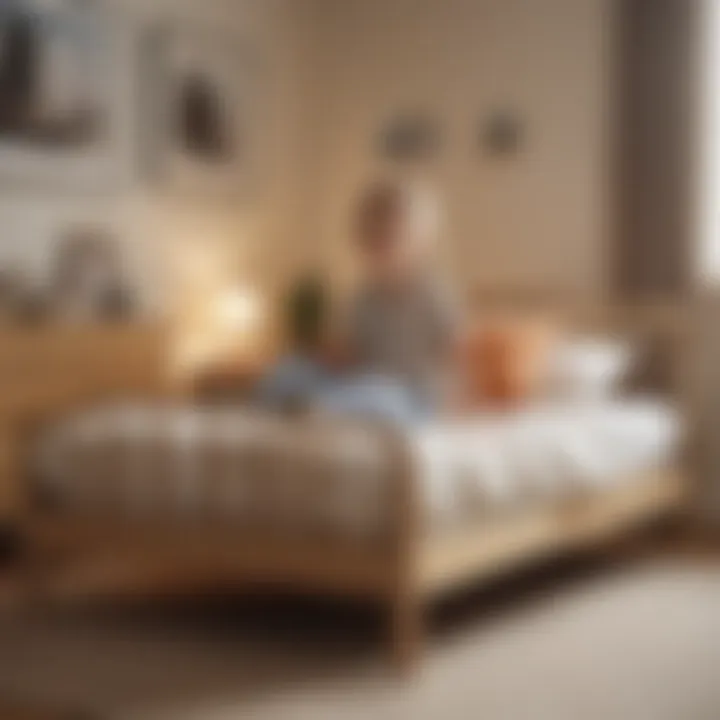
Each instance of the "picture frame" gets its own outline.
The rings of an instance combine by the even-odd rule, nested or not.
[[[0,187],[41,189],[96,190],[114,186],[126,179],[131,171],[133,119],[130,42],[121,18],[98,0],[4,0],[0,5]]]
[[[144,60],[146,122],[143,153],[146,176],[156,185],[170,193],[234,199],[245,196],[254,191],[257,183],[262,99],[259,89],[257,58],[239,34],[220,29],[191,27],[180,23],[167,23],[151,30],[146,38]]]
[[[443,131],[440,121],[431,113],[420,110],[415,110],[396,113],[382,123],[375,137],[375,143],[377,154],[381,157],[392,162],[407,163],[422,163],[431,161],[437,158],[443,145]]]

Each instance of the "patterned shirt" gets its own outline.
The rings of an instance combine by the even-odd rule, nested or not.
[[[457,313],[446,289],[433,280],[422,278],[406,284],[396,286],[368,285],[360,289],[353,301],[350,324],[350,341],[362,369],[391,376],[405,383],[429,400],[437,400],[448,382],[448,366],[457,324]]]

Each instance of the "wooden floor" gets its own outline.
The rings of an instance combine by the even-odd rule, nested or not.
[[[0,698],[0,717],[3,720],[103,720],[80,711],[52,709],[46,708],[33,708],[20,702],[10,702],[6,703]]]
[[[339,693],[337,688],[354,687],[354,697],[392,704],[388,698],[373,694],[373,683],[386,674],[377,643],[382,634],[378,616],[324,599],[321,605],[286,597],[269,606],[260,598],[229,599],[178,608],[174,602],[158,610],[154,605],[135,609],[61,612],[55,621],[11,634],[3,657],[10,662],[19,647],[32,663],[11,673],[2,684],[18,698],[58,702],[57,707],[19,709],[0,706],[0,718],[73,718],[61,708],[92,707],[101,711],[96,720],[134,719],[139,709],[162,708],[159,717],[173,717],[166,708],[199,706],[200,710],[189,717],[204,720],[203,709],[227,703],[236,711],[227,717],[252,717],[255,706],[245,703],[248,697],[280,698],[299,684]],[[569,639],[602,640],[603,631],[589,629],[613,613],[596,612],[606,604],[582,601],[607,592],[614,610],[622,610],[640,622],[637,638],[653,637],[657,647],[668,649],[676,641],[697,660],[718,638],[712,607],[718,596],[717,571],[692,570],[693,562],[660,559],[666,551],[673,557],[686,551],[681,545],[644,556],[639,543],[626,549],[608,550],[607,555],[561,560],[544,568],[533,567],[517,578],[500,579],[490,586],[482,584],[471,595],[449,599],[450,606],[438,607],[432,624],[431,647],[426,667],[430,680],[422,685],[423,700],[413,708],[421,712],[426,693],[437,698],[471,696],[472,716],[459,701],[444,714],[431,711],[413,714],[419,718],[458,720],[474,717],[516,717],[515,713],[494,711],[482,695],[497,692],[496,678],[488,680],[485,673],[499,662],[498,678],[512,676],[524,656],[502,628],[537,628],[539,637],[548,626],[522,621],[534,615],[553,618],[559,607],[570,621],[562,648],[576,647]],[[642,606],[657,601],[666,609],[686,592],[672,590],[672,602],[656,590],[678,587],[673,574],[649,569],[667,565],[676,569],[680,587],[688,581],[694,588],[689,597],[691,608],[679,612],[695,629],[694,606],[702,618],[698,626],[707,628],[711,639],[705,642],[677,628],[668,632],[675,640],[665,643],[662,617],[642,622]],[[618,707],[632,706],[632,680],[617,688],[612,663],[597,667],[587,646],[581,654],[587,664],[574,676],[606,689],[627,689],[629,700],[614,699]],[[674,686],[671,674],[639,664],[638,671],[644,679],[663,678],[661,690],[674,708],[682,707],[686,712],[656,717],[700,717],[683,706],[683,686]],[[341,717],[342,709],[324,707],[321,699],[292,696],[286,702],[290,708],[301,702],[308,716]],[[718,693],[693,689],[692,682],[685,698],[705,698],[714,708]],[[295,711],[286,715],[271,704],[260,716],[264,720],[300,717]],[[538,720],[576,720],[577,713],[539,713]],[[544,651],[556,641],[540,638],[522,645]],[[555,685],[549,672],[547,693],[554,696],[565,687],[560,677]],[[681,667],[683,661],[668,653],[662,667]],[[53,657],[76,658],[58,673]],[[630,720],[638,714],[619,712],[596,716]],[[405,706],[384,716],[396,720],[408,717]],[[556,646],[556,654],[569,670],[574,665]],[[577,597],[576,611],[568,611],[564,601]],[[637,651],[652,666],[653,653]],[[122,652],[109,654],[108,649],[118,649],[118,638],[122,638]],[[639,601],[633,588],[645,588]],[[23,672],[32,672],[31,680],[23,680]],[[536,677],[535,698],[541,695]],[[519,707],[509,700],[505,709]],[[143,661],[154,667],[143,669]]]

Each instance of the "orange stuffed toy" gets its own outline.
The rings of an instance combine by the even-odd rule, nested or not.
[[[557,335],[557,330],[554,324],[544,319],[533,317],[506,316],[492,320],[473,329],[468,335],[463,345],[462,360],[465,391],[469,405],[511,406],[537,396],[541,390],[548,371],[551,354]]]

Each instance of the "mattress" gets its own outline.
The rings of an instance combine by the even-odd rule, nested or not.
[[[426,514],[436,522],[481,510],[498,513],[541,502],[551,502],[576,494],[603,491],[672,462],[682,439],[682,424],[678,413],[669,404],[649,398],[596,403],[542,403],[519,411],[487,413],[453,422],[433,423],[419,428],[409,436],[425,500]]]
[[[141,518],[210,516],[213,520],[310,532],[330,532],[361,536],[376,535],[388,529],[394,460],[385,431],[362,423],[287,418],[246,408],[201,409],[142,405],[99,407],[67,419],[47,432],[39,444],[36,476],[39,495],[57,510],[130,515]],[[460,419],[437,421],[402,430],[413,468],[424,523],[432,529],[467,518],[517,512],[534,504],[559,502],[573,494],[601,492],[672,461],[682,437],[682,421],[672,406],[650,398],[588,404],[544,403],[512,412],[485,413]]]

